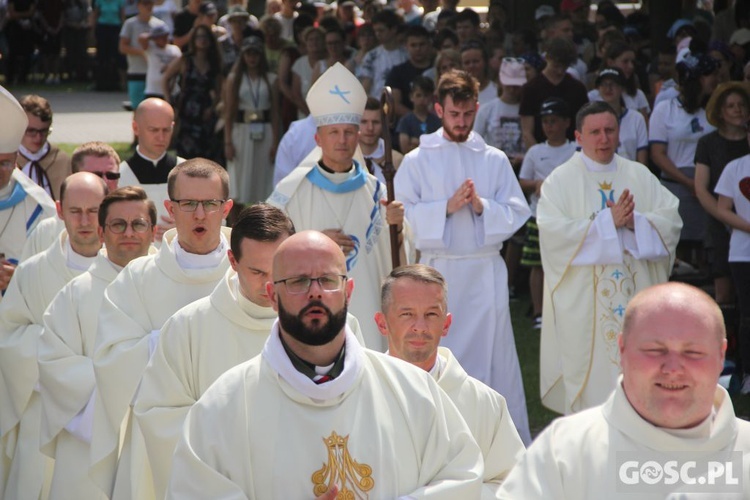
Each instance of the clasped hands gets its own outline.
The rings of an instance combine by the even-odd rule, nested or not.
[[[477,193],[474,183],[472,179],[466,179],[453,195],[448,201],[446,209],[447,215],[451,215],[470,203],[472,209],[477,215],[481,215],[483,211],[483,207],[481,199]]]
[[[611,201],[606,202],[607,207],[610,208],[614,224],[616,228],[624,227],[631,230],[634,230],[634,215],[635,209],[634,198],[628,189],[625,189],[620,196],[616,203]]]

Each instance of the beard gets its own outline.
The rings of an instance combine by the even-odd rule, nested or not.
[[[445,128],[443,129],[446,135],[454,142],[461,143],[466,142],[471,131],[472,132],[473,124],[468,127],[464,133],[458,133],[452,128]]]
[[[306,306],[296,315],[289,313],[283,306],[281,299],[278,302],[278,316],[280,325],[283,330],[296,340],[304,344],[312,346],[321,346],[329,343],[339,334],[346,324],[348,308],[346,302],[339,312],[334,313],[320,301],[312,301]],[[302,318],[306,312],[314,307],[318,307],[324,310],[327,317],[327,321],[321,325],[321,320],[314,319],[311,326],[306,325]]]

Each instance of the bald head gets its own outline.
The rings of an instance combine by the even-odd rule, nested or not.
[[[141,102],[134,113],[133,126],[134,133],[138,139],[138,145],[140,153],[152,159],[158,159],[167,149],[171,141],[174,121],[174,110],[168,102],[158,98],[148,98]]]
[[[103,199],[108,193],[108,189],[105,183],[101,178],[90,172],[77,172],[66,178],[61,186],[60,201],[57,202],[57,209],[59,217],[63,220],[72,249],[81,256],[94,257],[101,247],[98,231],[98,211]]]
[[[623,339],[626,340],[629,333],[639,328],[645,322],[649,322],[656,318],[675,316],[699,317],[708,320],[712,330],[705,334],[714,334],[720,343],[726,338],[726,331],[722,311],[711,296],[698,288],[678,282],[669,282],[650,287],[637,294],[628,304],[623,323]]]
[[[345,257],[339,246],[330,238],[321,232],[309,230],[297,233],[285,240],[276,251],[273,264],[273,275],[275,279],[286,279],[293,268],[302,267],[311,268],[308,274],[312,276],[318,276],[316,269],[323,266],[329,269],[327,273],[332,268],[341,274],[346,274],[346,264]],[[303,267],[299,264],[308,264]],[[292,274],[296,276],[303,274]]]
[[[71,196],[75,196],[79,192],[83,191],[95,193],[103,199],[108,193],[108,189],[104,180],[100,177],[90,172],[82,171],[72,174],[64,179],[60,189],[60,198],[59,202],[63,204],[67,192],[69,191]]]

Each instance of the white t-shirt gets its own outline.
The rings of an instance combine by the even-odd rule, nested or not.
[[[154,5],[152,12],[153,16],[163,21],[169,28],[171,34],[174,30],[174,17],[179,10],[174,0],[164,0],[163,3]]]
[[[649,105],[648,100],[641,89],[637,89],[636,95],[632,96],[624,92],[622,94],[622,98],[626,108],[637,110],[646,109],[646,113],[650,113],[651,109]],[[588,97],[591,102],[602,100],[598,89],[594,89],[588,92]]]
[[[566,143],[560,146],[550,146],[546,141],[532,146],[527,152],[524,158],[519,174],[519,179],[532,180],[543,180],[557,167],[565,162],[572,157],[575,152],[577,147],[576,143],[568,140]],[[533,216],[536,217],[536,207],[540,198],[533,192],[530,197],[530,201],[529,205]]]
[[[379,99],[388,74],[393,67],[406,61],[408,57],[404,48],[400,47],[390,51],[379,45],[366,54],[361,65],[357,69],[356,77],[360,79],[367,78],[372,79],[372,84],[370,90],[369,95]]]
[[[637,152],[648,147],[648,132],[645,120],[642,114],[636,110],[630,109],[626,109],[624,114],[620,118],[620,126],[619,135],[620,143],[616,152],[619,155],[630,160],[637,161]]]
[[[705,110],[701,108],[693,114],[686,113],[677,98],[657,104],[651,115],[649,125],[649,143],[665,143],[667,147],[667,154],[677,167],[694,167],[695,150],[699,139],[704,135],[716,129],[707,122]]]
[[[159,48],[153,41],[149,41],[148,48],[146,52],[147,66],[145,94],[163,96],[163,88],[162,84],[164,71],[171,62],[182,55],[180,48],[172,44],[168,44],[163,48]]]
[[[479,92],[478,98],[478,102],[480,106],[489,102],[498,97],[498,93],[497,84],[490,80],[488,84],[484,89]]]
[[[735,212],[746,221],[750,221],[750,199],[740,191],[740,182],[746,178],[750,184],[750,155],[746,155],[727,164],[718,181],[715,188],[715,193],[731,198],[734,203]],[[733,228],[731,236],[728,262],[750,262],[750,233],[739,230]]]
[[[497,96],[489,102],[480,105],[475,120],[473,130],[483,138],[486,143],[505,152],[509,159],[524,153],[519,112],[519,104],[507,104]]]

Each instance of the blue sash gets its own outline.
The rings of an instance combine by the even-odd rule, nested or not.
[[[4,210],[12,207],[23,201],[27,195],[27,194],[23,187],[19,182],[15,182],[15,185],[11,194],[10,197],[4,200],[0,200],[0,210]]]
[[[311,183],[327,191],[337,193],[346,193],[357,190],[365,185],[367,181],[366,173],[355,159],[353,163],[355,167],[355,175],[349,179],[339,184],[334,183],[323,175],[317,166],[314,166],[306,176]]]

